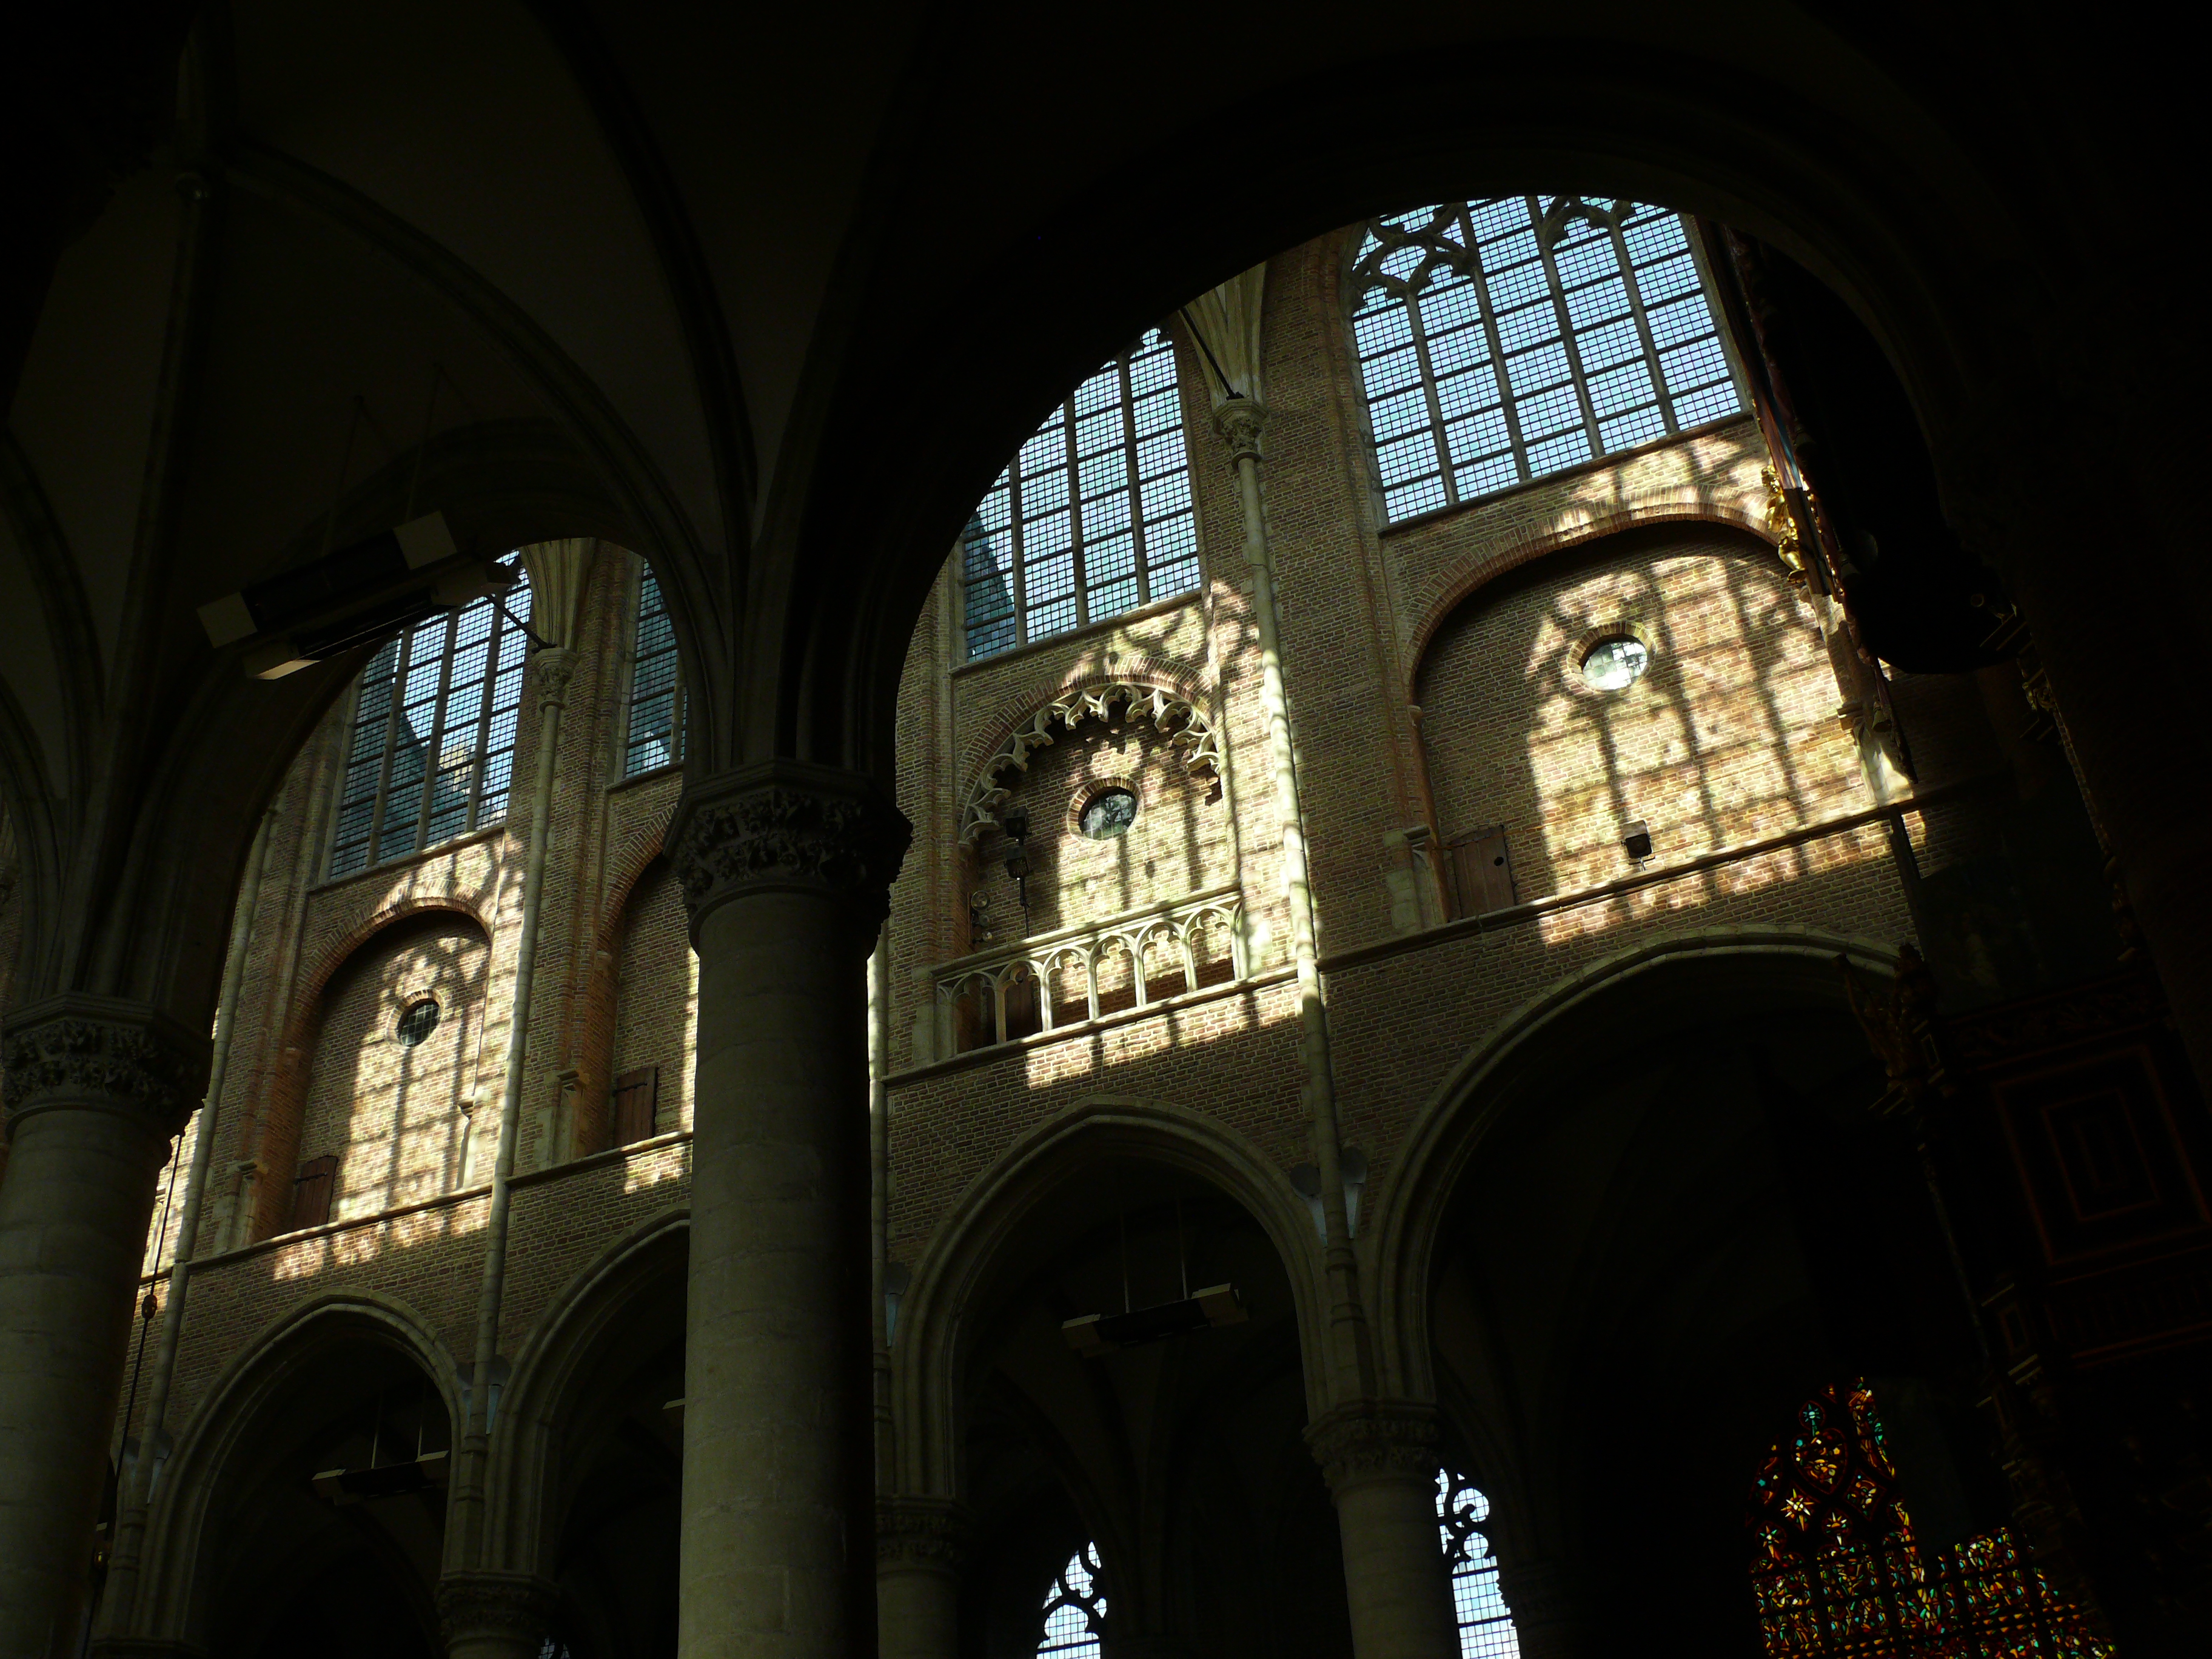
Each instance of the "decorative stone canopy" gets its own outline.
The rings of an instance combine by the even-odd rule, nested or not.
[[[1194,776],[1220,777],[1222,756],[1218,731],[1193,703],[1163,688],[1125,682],[1071,691],[1037,710],[985,763],[962,809],[959,840],[963,846],[974,846],[986,830],[998,827],[997,811],[1012,794],[1008,775],[1026,772],[1031,751],[1053,744],[1060,732],[1073,733],[1087,720],[1110,725],[1127,720],[1148,719],[1182,758],[1186,772]]]

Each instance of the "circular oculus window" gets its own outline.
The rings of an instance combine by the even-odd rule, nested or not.
[[[1603,692],[1624,690],[1644,675],[1649,663],[1649,652],[1641,641],[1630,635],[1619,635],[1601,640],[1585,654],[1580,669],[1588,684]]]
[[[401,1043],[409,1047],[418,1046],[428,1037],[438,1025],[441,1016],[441,1006],[434,998],[422,998],[409,1005],[401,1016],[397,1027],[397,1035]]]
[[[1136,794],[1127,788],[1116,787],[1102,791],[1085,803],[1078,819],[1083,836],[1100,841],[1126,834],[1137,813],[1138,803]]]

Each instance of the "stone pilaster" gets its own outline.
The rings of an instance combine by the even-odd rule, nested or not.
[[[536,1659],[557,1613],[559,1595],[553,1585],[531,1574],[490,1571],[448,1571],[438,1583],[436,1601],[447,1659]]]
[[[0,1088],[11,1150],[7,1180],[0,1184],[0,1654],[40,1653],[82,1619],[96,1516],[137,1295],[137,1282],[159,1172],[206,1082],[210,1041],[152,1007],[123,999],[71,994],[21,1008],[0,1029]]]
[[[1411,1401],[1357,1401],[1334,1408],[1309,1426],[1306,1438],[1326,1477],[1338,1509],[1354,1649],[1358,1659],[1455,1659],[1459,1644],[1436,1514],[1438,1435],[1433,1409]]]
[[[699,966],[684,1474],[680,1649],[689,1654],[743,1650],[761,1659],[840,1659],[867,1647],[875,1623],[876,1568],[864,1541],[875,1529],[866,963],[910,830],[868,780],[823,769],[779,763],[688,788],[665,840],[687,902]]]

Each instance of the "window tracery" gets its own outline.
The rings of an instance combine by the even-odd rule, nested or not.
[[[641,570],[633,645],[632,672],[623,776],[632,777],[680,763],[684,756],[684,690],[675,634],[663,592],[649,564]]]
[[[1491,1508],[1489,1499],[1464,1475],[1441,1469],[1437,1476],[1436,1501],[1441,1540],[1450,1576],[1455,1618],[1459,1632],[1462,1659],[1519,1659],[1517,1632],[1500,1588],[1498,1565],[1485,1528]]]
[[[1095,1542],[1087,1544],[1072,1558],[1054,1581],[1044,1599],[1042,1634],[1036,1650],[1039,1659],[1099,1659],[1107,1608],[1106,1597],[1097,1581],[1102,1569]]]
[[[1755,1473],[1747,1511],[1753,1545],[1751,1578],[1765,1652],[1773,1659],[1912,1659],[1924,1655],[1999,1654],[2032,1659],[2109,1659],[2112,1648],[2087,1632],[2074,1607],[2060,1601],[2005,1528],[1980,1535],[1923,1561],[1903,1503],[1871,1390],[1862,1382],[1826,1387],[1799,1407],[1795,1432],[1770,1448]]]
[[[1387,519],[1393,521],[1468,501],[1740,411],[1743,405],[1682,216],[1647,204],[1528,196],[1440,204],[1370,221],[1355,263],[1353,332],[1366,392]]]
[[[349,738],[330,862],[333,878],[411,854],[502,820],[511,781],[531,603],[527,577],[520,573],[505,595],[505,610],[490,596],[415,625],[380,649],[362,673]]]
[[[963,538],[961,551],[966,655],[971,661],[1097,622],[1159,599],[1196,591],[1199,580],[1196,535],[1174,345],[1164,331],[1154,327],[1127,351],[1087,378],[1022,447],[980,503]]]

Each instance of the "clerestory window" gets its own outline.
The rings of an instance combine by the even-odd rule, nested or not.
[[[1100,1659],[1107,1601],[1097,1583],[1101,1566],[1095,1541],[1072,1557],[1054,1582],[1044,1600],[1042,1634],[1036,1652],[1039,1659]]]
[[[684,690],[674,630],[664,595],[650,565],[642,569],[639,589],[623,776],[631,777],[682,762],[684,726]]]
[[[531,604],[527,578],[520,574],[504,595],[505,616],[491,597],[416,624],[379,650],[362,676],[349,738],[330,862],[332,878],[397,859],[503,820],[511,781]]]
[[[1462,1659],[1518,1659],[1517,1632],[1500,1589],[1497,1559],[1492,1555],[1486,1528],[1490,1513],[1490,1500],[1463,1475],[1440,1470],[1436,1500],[1441,1540],[1449,1568]]]
[[[1164,331],[1152,329],[1124,354],[1085,380],[1026,444],[983,498],[963,537],[961,554],[967,657],[975,659],[1103,620],[1146,604],[1195,591],[1199,585],[1198,549],[1174,345]]]
[[[1365,388],[1386,516],[1392,521],[1463,503],[1739,412],[1744,406],[1684,219],[1666,209],[1625,201],[1526,196],[1441,204],[1370,221],[1355,264],[1353,332]]]

